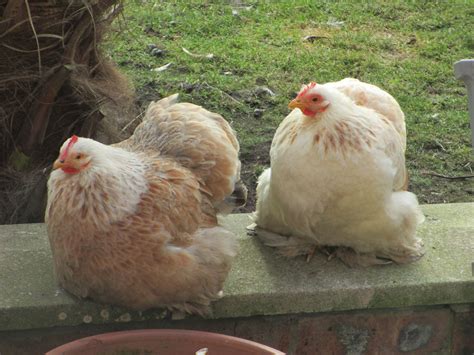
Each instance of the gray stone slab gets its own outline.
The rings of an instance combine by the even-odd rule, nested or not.
[[[464,59],[459,61],[454,64],[455,77],[458,79],[463,80],[466,86],[468,95],[468,109],[470,117],[471,137],[471,142],[474,149],[474,59]]]
[[[424,240],[427,253],[419,262],[409,265],[391,265],[362,269],[349,269],[337,260],[327,261],[323,255],[317,255],[307,264],[303,258],[285,259],[276,255],[272,249],[261,245],[259,241],[246,235],[244,227],[250,223],[249,215],[232,215],[223,219],[223,224],[239,235],[241,247],[239,255],[226,282],[224,298],[214,304],[213,318],[229,318],[250,316],[321,312],[379,308],[399,308],[423,305],[474,303],[474,278],[472,272],[474,257],[474,203],[430,205],[423,206],[427,219],[420,229],[419,234]],[[26,329],[73,325],[88,323],[96,324],[160,319],[167,313],[160,310],[152,310],[144,312],[132,312],[121,308],[106,306],[76,299],[57,287],[53,274],[51,256],[44,224],[0,226],[0,330]]]

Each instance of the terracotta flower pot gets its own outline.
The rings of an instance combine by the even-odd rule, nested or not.
[[[49,351],[46,355],[89,355],[136,354],[183,355],[188,354],[193,355],[201,349],[208,348],[207,355],[240,355],[253,354],[258,355],[285,354],[279,351],[258,343],[235,337],[206,332],[184,330],[151,329],[147,330],[126,331],[109,333],[88,337],[68,343]]]

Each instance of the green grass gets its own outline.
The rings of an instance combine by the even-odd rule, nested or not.
[[[311,81],[326,82],[352,77],[377,85],[391,93],[399,102],[406,115],[408,134],[407,162],[411,177],[411,188],[424,203],[474,201],[473,180],[446,180],[423,174],[426,170],[448,175],[471,175],[473,166],[465,87],[454,78],[452,66],[458,59],[474,57],[474,1],[450,2],[420,1],[401,2],[381,1],[372,3],[308,1],[261,2],[253,1],[244,2],[249,9],[234,7],[239,15],[232,15],[233,7],[227,3],[206,1],[196,2],[126,1],[123,17],[115,22],[114,30],[103,48],[131,79],[143,104],[150,100],[180,91],[182,100],[196,103],[221,114],[230,121],[237,132],[241,143],[245,178],[252,190],[259,172],[269,163],[268,152],[272,137],[279,123],[288,113],[287,104],[303,83]],[[163,57],[152,57],[147,47],[151,43],[166,51]],[[182,46],[197,54],[214,54],[213,59],[191,57],[183,51]],[[258,91],[261,86],[270,88],[277,95],[273,96]],[[306,35],[322,36],[311,43],[302,40]],[[157,72],[150,70],[172,62],[168,70]],[[255,108],[264,110],[261,116],[255,114]],[[330,24],[336,21],[343,21],[340,27]]]

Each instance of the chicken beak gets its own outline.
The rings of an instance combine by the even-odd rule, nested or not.
[[[63,168],[64,166],[64,160],[60,160],[59,157],[53,164],[53,170],[60,169],[58,168]]]
[[[305,107],[304,106],[300,99],[294,99],[288,104],[288,108],[292,109],[299,108],[301,109]]]

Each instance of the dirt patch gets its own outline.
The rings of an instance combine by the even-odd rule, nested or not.
[[[417,195],[418,199],[421,204],[455,203],[460,202],[474,201],[474,179],[458,180],[446,180],[441,178],[433,177],[429,179],[429,187],[424,183],[410,183],[409,190]]]
[[[258,178],[266,167],[270,166],[270,158],[269,154],[271,142],[264,142],[255,146],[251,153],[245,153],[241,154],[242,169],[241,174],[243,180],[248,189],[247,205],[241,208],[237,212],[245,213],[254,211],[256,202],[256,187]]]

